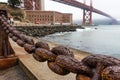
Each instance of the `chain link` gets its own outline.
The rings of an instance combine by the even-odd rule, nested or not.
[[[50,48],[48,44],[42,41],[38,42],[35,44],[36,49],[37,48],[42,48],[48,50],[50,50]]]

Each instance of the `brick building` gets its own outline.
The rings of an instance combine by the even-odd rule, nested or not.
[[[54,11],[44,11],[44,0],[23,0],[25,11],[25,17],[28,21],[29,19],[29,22],[35,23],[46,24],[72,24],[72,14],[66,13],[62,13]]]
[[[25,11],[26,15],[26,19],[33,23],[37,23],[35,22],[42,24],[72,24],[72,14],[66,13],[62,13],[54,11],[46,11],[34,10],[36,11],[31,10],[27,10]]]
[[[63,22],[66,23],[71,23],[72,25],[72,14],[68,13],[66,14],[61,14],[63,15],[62,18]]]

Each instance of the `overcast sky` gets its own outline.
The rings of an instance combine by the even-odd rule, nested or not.
[[[118,19],[120,19],[120,9],[119,11],[120,5],[120,0],[93,0],[93,7],[100,10],[105,12]],[[71,13],[73,13],[73,17],[74,21],[76,19],[82,19],[82,10],[74,7],[68,6],[65,5],[60,3],[54,2],[50,0],[45,0],[45,6],[46,4],[45,9],[48,10],[52,10],[64,12]],[[100,15],[94,13],[93,15],[93,19],[96,19],[107,18]],[[90,0],[86,0],[87,2],[88,5]],[[82,2],[84,1],[82,0],[76,0]]]
[[[93,7],[100,10],[105,12],[109,14],[115,18],[120,19],[120,9],[119,11],[120,5],[120,0],[93,0]],[[73,7],[63,4],[55,2],[51,0],[45,0],[45,10],[51,10],[67,13],[72,13],[73,15],[73,19],[75,20],[82,19],[82,10],[77,8]],[[94,13],[93,15],[93,19],[96,19],[107,18],[100,15]],[[2,2],[7,2],[7,0],[0,0]],[[86,0],[87,2],[88,5],[90,0]],[[76,0],[82,2],[84,1],[82,0]]]

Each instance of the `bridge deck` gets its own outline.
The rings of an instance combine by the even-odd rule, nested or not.
[[[61,76],[56,74],[49,69],[46,62],[42,63],[37,61],[33,58],[31,54],[27,54],[24,50],[24,49],[20,47],[14,42],[10,39],[10,43],[11,43],[13,48],[14,48],[16,54],[19,58],[19,62],[20,66],[26,73],[31,79],[32,80],[75,80],[75,76],[77,75],[70,73],[69,75],[65,76]],[[90,54],[88,53],[87,53],[73,49],[72,50],[74,51],[75,55],[76,58],[80,60],[86,56]],[[51,48],[58,45],[59,44],[51,43],[53,42],[48,42],[48,44],[49,44]],[[33,39],[36,41],[37,41],[37,39]]]

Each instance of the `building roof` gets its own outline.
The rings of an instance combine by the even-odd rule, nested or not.
[[[72,13],[63,13],[56,11],[47,11],[35,10],[24,10],[27,12],[31,11],[38,12],[48,12],[55,13],[64,14],[68,14],[72,15]]]

